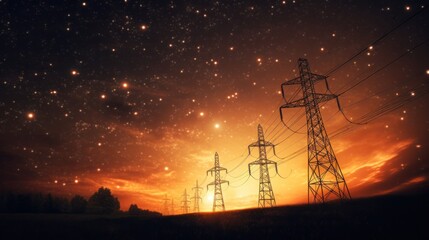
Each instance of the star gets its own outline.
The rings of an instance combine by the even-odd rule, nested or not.
[[[27,112],[27,118],[31,120],[35,118],[35,114],[33,112],[29,112],[28,114]]]

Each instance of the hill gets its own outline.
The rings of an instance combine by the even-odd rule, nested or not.
[[[354,200],[346,202],[334,202],[322,205],[313,205],[287,206],[268,209],[254,209],[216,213],[208,213],[158,217],[97,216],[61,214],[0,214],[1,239],[169,239],[293,239],[429,239],[426,218],[429,211],[429,193],[420,194],[389,196]]]

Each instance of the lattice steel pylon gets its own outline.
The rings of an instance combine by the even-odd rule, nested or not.
[[[249,154],[251,153],[251,148],[255,147],[259,149],[259,158],[256,160],[248,164],[249,175],[252,175],[251,168],[252,165],[259,165],[260,172],[259,177],[259,190],[258,207],[263,208],[268,207],[272,207],[276,205],[275,197],[270,180],[270,178],[268,166],[272,163],[275,167],[275,171],[277,172],[277,162],[267,159],[266,147],[272,147],[274,154],[275,152],[275,145],[265,140],[262,126],[259,123],[258,128],[258,141],[253,143],[248,146]]]
[[[215,154],[215,166],[207,171],[207,176],[210,171],[212,177],[213,175],[213,171],[215,174],[215,178],[213,182],[208,184],[207,186],[207,190],[210,185],[214,185],[214,193],[213,208],[213,212],[220,210],[225,211],[225,207],[221,185],[224,183],[228,183],[229,186],[229,181],[223,180],[221,180],[220,176],[220,172],[225,170],[227,174],[228,173],[226,168],[220,167],[219,158],[217,151]]]
[[[187,194],[187,190],[185,188],[184,194],[181,196],[183,197],[182,204],[182,212],[183,214],[187,214],[189,212],[189,208],[190,208],[188,204],[190,204],[190,200],[189,202],[188,197],[189,195]]]
[[[196,182],[196,186],[193,188],[192,188],[194,191],[194,197],[191,198],[191,201],[193,198],[194,202],[194,207],[193,211],[197,213],[201,212],[200,211],[199,204],[200,200],[202,203],[202,198],[200,196],[200,192],[202,189],[198,184],[198,179]]]
[[[174,207],[174,201],[175,200],[171,199],[171,215],[174,215],[175,214]]]
[[[164,213],[165,215],[169,215],[170,214],[169,212],[168,203],[169,199],[167,198],[167,194],[165,194],[165,196],[163,200],[164,200]]]
[[[326,76],[319,75],[311,73],[309,65],[307,60],[300,58],[298,61],[300,77],[285,82],[281,85],[283,97],[287,103],[280,107],[280,115],[283,122],[282,108],[290,108],[305,107],[307,123],[308,143],[308,203],[323,203],[330,200],[339,199],[351,199],[350,193],[327,134],[326,130],[323,123],[319,107],[319,103],[334,99],[338,100],[337,96],[333,94],[326,94],[316,93],[314,84],[324,79],[328,92],[329,88]],[[303,93],[303,98],[296,100],[287,101],[285,97],[284,87],[288,85],[300,85]]]

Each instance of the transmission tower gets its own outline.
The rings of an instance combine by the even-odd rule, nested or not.
[[[220,210],[225,211],[225,207],[223,198],[222,189],[221,187],[222,183],[228,183],[229,186],[229,181],[223,180],[221,180],[220,176],[220,172],[225,170],[227,174],[227,169],[220,166],[218,153],[216,151],[215,156],[215,166],[207,171],[207,176],[210,171],[212,177],[213,175],[213,171],[215,175],[215,178],[213,182],[207,185],[207,190],[210,185],[214,185],[214,193],[213,208],[213,212]]]
[[[164,200],[164,213],[165,215],[169,215],[169,211],[168,204],[169,198],[168,200],[166,193],[165,196],[163,200]]]
[[[283,122],[282,108],[290,108],[305,107],[307,123],[308,141],[308,203],[323,203],[330,200],[337,199],[350,199],[351,196],[344,177],[337,160],[331,145],[323,123],[319,107],[319,103],[334,99],[338,100],[336,95],[332,94],[326,94],[316,93],[314,84],[323,79],[329,92],[329,88],[326,76],[319,75],[311,73],[308,61],[300,58],[298,61],[300,76],[294,79],[288,81],[282,84],[282,94],[287,104],[280,106],[280,115]],[[284,89],[288,85],[300,85],[303,93],[303,98],[296,100],[292,100],[288,102],[285,98]]]
[[[272,147],[274,154],[275,152],[275,145],[265,140],[262,126],[259,123],[258,128],[258,141],[253,143],[248,146],[249,153],[250,155],[251,149],[255,147],[259,149],[259,158],[255,161],[248,163],[249,175],[252,175],[251,170],[252,165],[259,165],[259,197],[258,204],[259,208],[272,207],[276,205],[275,197],[270,180],[268,165],[272,164],[275,166],[275,170],[277,173],[277,162],[267,159],[266,147]]]
[[[190,198],[194,200],[194,212],[198,213],[200,212],[199,203],[199,202],[203,200],[202,199],[200,196],[200,192],[202,189],[198,184],[198,179],[196,182],[196,186],[193,188],[194,192],[194,197]]]
[[[182,196],[183,198],[182,205],[181,209],[182,207],[182,211],[185,215],[186,214],[189,212],[189,208],[190,208],[188,204],[191,202],[188,200],[188,196],[189,196],[187,193],[186,189],[185,188],[184,194]]]
[[[171,201],[171,215],[174,215],[175,214],[174,207],[174,202],[172,198]]]

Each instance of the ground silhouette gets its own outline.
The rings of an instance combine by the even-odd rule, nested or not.
[[[426,222],[421,220],[426,218],[429,208],[429,193],[408,195],[375,197],[367,199],[359,199],[346,202],[333,202],[321,205],[309,205],[289,206],[264,209],[253,209],[220,213],[212,213],[192,214],[161,217],[157,214],[132,216],[126,214],[114,215],[50,214],[0,214],[0,239],[205,239],[342,239],[429,239],[429,233]],[[131,208],[136,210],[137,205]]]

